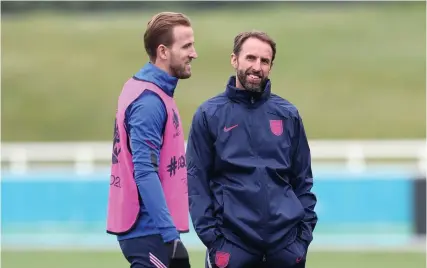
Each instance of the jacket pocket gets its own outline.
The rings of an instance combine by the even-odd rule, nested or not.
[[[268,168],[267,166],[267,172],[270,176],[274,180],[276,184],[283,186],[285,188],[290,187],[288,188],[293,188],[289,178],[288,176],[282,176],[276,169]]]
[[[303,219],[305,214],[305,210],[301,202],[296,195],[292,188],[288,188],[287,191],[286,190],[288,196],[293,200],[296,207],[296,211],[299,211],[298,216],[300,216],[301,220]]]
[[[215,195],[214,202],[214,209],[213,214],[216,219],[217,228],[218,226],[222,226],[223,222],[224,204],[224,191],[223,187],[216,187],[218,188],[214,190],[214,197]]]

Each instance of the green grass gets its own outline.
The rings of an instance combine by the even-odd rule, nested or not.
[[[195,28],[196,48],[200,57],[193,63],[193,77],[178,84],[176,98],[182,115],[185,133],[187,134],[194,110],[205,100],[223,91],[229,75],[234,74],[229,61],[233,38],[238,32],[255,28],[268,32],[278,43],[277,59],[271,75],[274,92],[296,104],[304,119],[309,138],[425,138],[425,51],[425,3],[416,3],[348,4],[278,4],[240,12],[236,10],[188,11]],[[2,139],[6,141],[107,140],[112,138],[114,114],[118,95],[124,82],[147,61],[141,37],[148,18],[158,10],[116,14],[78,15],[41,13],[24,16],[2,18]]]
[[[120,251],[114,252],[95,252],[49,251],[39,252],[3,251],[1,258],[3,268],[55,268],[59,267],[64,268],[90,268],[97,267],[108,268],[129,267],[128,263],[124,259]],[[397,253],[375,252],[356,252],[352,253],[332,252],[314,252],[309,254],[307,264],[307,268],[385,268],[421,268],[425,267],[425,254],[419,253]],[[204,268],[204,252],[192,252],[190,256],[192,267],[197,268]]]

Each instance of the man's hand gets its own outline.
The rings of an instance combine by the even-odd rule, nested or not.
[[[167,243],[168,250],[170,258],[169,266],[167,267],[172,268],[191,268],[190,264],[189,257],[187,250],[181,240],[178,239],[171,242]]]

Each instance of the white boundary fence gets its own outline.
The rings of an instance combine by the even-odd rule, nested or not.
[[[72,164],[76,172],[82,174],[92,173],[99,163],[110,164],[112,153],[112,142],[55,142],[1,143],[1,149],[2,169],[18,174],[26,173],[31,167],[31,163],[65,163]],[[424,173],[427,159],[426,146],[426,140],[311,140],[310,145],[313,162],[322,161],[344,161],[347,168],[355,172],[364,170],[367,163],[372,160],[394,160],[409,161],[414,164]]]
[[[86,174],[94,171],[98,165],[105,166],[111,163],[112,149],[112,142],[63,142],[57,143],[53,142],[41,143],[1,143],[1,159],[3,168],[16,174],[24,174],[32,169],[34,163],[38,163],[50,165],[57,163],[65,163],[80,174]],[[426,140],[343,140],[339,141],[333,140],[310,140],[313,162],[330,162],[339,161],[348,168],[355,172],[363,170],[369,161],[382,160],[388,161],[410,162],[412,166],[424,172],[426,165]],[[373,242],[369,242],[369,246],[365,244],[336,245],[334,241],[353,241],[353,239],[360,239],[368,241],[374,237],[370,234],[365,239],[358,234],[356,238],[351,236],[343,237],[335,237],[328,234],[321,234],[314,240],[313,251],[326,251],[335,250],[350,251],[365,250],[370,251],[374,250],[387,251],[410,251],[425,252],[425,237],[411,237],[407,238],[397,235],[392,239],[403,239],[399,245],[389,243],[390,234],[385,237],[375,236]],[[61,250],[68,247],[72,249],[79,248],[86,250],[103,250],[117,247],[113,240],[106,241],[105,235],[91,236],[92,241],[96,244],[93,248],[87,241],[87,235],[81,236],[73,234],[71,238],[65,238],[65,245],[54,244],[53,248]],[[50,239],[58,239],[58,234],[54,234],[52,238],[43,233],[40,241],[46,242]],[[15,235],[5,236],[11,241],[15,242],[23,236],[19,234]],[[31,245],[19,245],[16,249],[34,249]],[[189,247],[193,249],[201,250],[204,248],[200,243]],[[52,249],[52,245],[41,246],[38,244],[37,249]],[[35,241],[39,234],[32,234]],[[25,234],[25,244],[28,240],[28,234]],[[13,249],[13,243],[5,246]],[[191,245],[190,241],[185,243]],[[188,238],[184,235],[183,239]]]

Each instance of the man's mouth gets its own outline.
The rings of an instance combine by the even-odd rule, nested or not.
[[[250,75],[247,75],[249,82],[254,83],[256,83],[260,81],[261,79],[261,77],[257,75],[253,74],[248,74]]]

